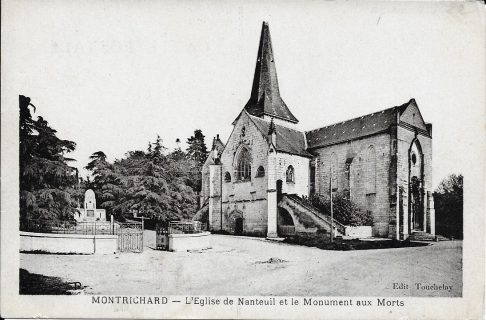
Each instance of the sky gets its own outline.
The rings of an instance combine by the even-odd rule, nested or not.
[[[176,138],[184,142],[199,128],[206,136],[206,145],[211,146],[212,137],[219,133],[224,142],[230,135],[232,122],[249,99],[262,20],[269,23],[281,95],[292,112],[300,120],[299,129],[309,130],[402,104],[414,97],[426,122],[433,123],[433,188],[449,173],[463,173],[476,164],[470,155],[479,129],[483,127],[485,93],[484,66],[484,32],[479,27],[482,18],[475,3],[406,3],[291,1],[276,2],[160,1],[55,1],[6,1],[2,8],[2,82],[2,94],[12,93],[2,100],[2,115],[17,112],[15,102],[19,93],[28,96],[37,108],[36,115],[41,115],[59,132],[57,136],[77,142],[77,150],[68,156],[78,159],[74,165],[82,169],[92,153],[101,150],[112,160],[122,157],[127,151],[145,149],[159,134],[170,151],[176,147]]]

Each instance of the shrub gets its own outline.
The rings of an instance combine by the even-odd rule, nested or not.
[[[336,193],[333,197],[333,217],[342,224],[352,226],[373,226],[373,218],[371,212],[362,210],[342,193]],[[330,198],[321,195],[316,194],[309,196],[308,201],[322,213],[330,216],[331,212],[331,203]]]
[[[436,221],[436,231],[437,233],[447,237],[453,237],[461,239],[463,238],[463,176],[460,174],[451,174],[441,182],[434,194]]]

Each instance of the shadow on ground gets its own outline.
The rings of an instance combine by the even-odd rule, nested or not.
[[[340,251],[359,250],[387,249],[396,248],[420,247],[430,245],[430,243],[409,241],[401,241],[389,239],[385,240],[374,240],[376,241],[353,239],[351,240],[335,239],[334,242],[330,242],[329,237],[325,235],[297,235],[288,237],[284,241],[285,243],[294,244],[310,247],[314,247],[325,250],[336,250]]]
[[[33,273],[31,273],[24,269],[19,269],[19,294],[24,295],[70,295],[75,294],[75,290],[79,290],[84,288],[87,286],[81,286],[80,282],[64,282],[61,278],[55,277],[51,277]]]

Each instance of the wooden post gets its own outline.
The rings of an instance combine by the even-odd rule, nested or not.
[[[111,214],[110,217],[110,222],[111,234],[114,235],[114,221],[113,214]]]
[[[330,202],[331,220],[331,235],[330,240],[332,244],[333,241],[334,235],[334,231],[333,212],[333,199],[332,180],[332,165],[331,163],[330,176]]]

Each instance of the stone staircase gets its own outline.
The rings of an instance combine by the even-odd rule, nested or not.
[[[448,241],[449,239],[443,236],[439,235],[433,235],[429,233],[421,231],[414,231],[409,237],[408,239],[412,241]]]
[[[295,194],[283,194],[282,198],[279,203],[286,203],[296,214],[305,216],[304,220],[312,221],[315,226],[331,231],[331,218],[327,215],[320,212],[320,211],[307,201]],[[336,236],[343,236],[345,233],[345,226],[341,223],[334,219],[333,223]]]

